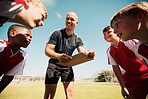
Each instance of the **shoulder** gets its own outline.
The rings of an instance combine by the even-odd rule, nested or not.
[[[134,50],[135,44],[136,46],[139,41],[135,39],[133,39],[131,40],[125,41],[124,43],[130,50]]]
[[[26,60],[28,56],[28,53],[25,51],[21,49],[20,48],[20,52],[24,58],[24,60]]]
[[[113,51],[113,54],[111,51],[112,47],[114,49],[114,47],[110,46],[107,50],[106,52],[107,54],[108,60],[108,64],[111,65],[117,65],[116,60],[114,58],[114,54],[117,52]]]
[[[74,35],[76,39],[81,38],[76,34],[74,34]]]
[[[81,37],[76,34],[74,34],[75,39],[78,40],[82,41]]]
[[[0,6],[1,4],[0,9],[1,9],[0,12],[0,16],[1,16],[12,19],[15,18],[16,14],[17,14],[22,11],[23,7],[24,7],[23,4],[17,3],[12,0],[0,0]]]
[[[108,47],[107,51],[110,51],[111,47],[112,46]]]
[[[4,40],[0,40],[0,52],[2,52],[3,51],[6,46],[7,48],[8,42],[9,41]]]
[[[8,41],[4,40],[1,40],[0,38],[0,44],[8,44]]]
[[[62,31],[61,30],[63,29],[57,29],[52,32],[55,33]]]
[[[51,34],[51,36],[55,35],[56,36],[60,35],[62,31],[62,29],[58,29],[54,30]]]
[[[111,48],[114,48],[110,46],[106,51],[107,54],[109,54],[111,50]]]
[[[134,51],[138,52],[140,46],[143,45],[146,47],[148,47],[148,44],[142,43],[140,40],[134,47]]]
[[[59,33],[65,31],[65,29],[63,28],[61,29],[57,29],[52,32],[53,33]]]
[[[139,41],[135,39],[133,39],[131,40],[126,41],[123,43],[128,44],[134,44],[134,45],[138,43]]]

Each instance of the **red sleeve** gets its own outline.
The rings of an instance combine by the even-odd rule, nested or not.
[[[29,3],[33,1],[31,0],[11,0],[17,3],[20,3],[24,5],[27,10],[29,7]]]
[[[139,46],[138,53],[140,54],[148,59],[148,46],[146,44],[142,44]]]

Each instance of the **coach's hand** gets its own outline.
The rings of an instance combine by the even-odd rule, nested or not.
[[[58,60],[64,62],[64,63],[69,62],[72,58],[72,57],[66,54],[61,54],[61,55]]]
[[[94,58],[95,54],[95,52],[91,49],[90,48],[87,52],[87,55],[85,55],[89,58]]]

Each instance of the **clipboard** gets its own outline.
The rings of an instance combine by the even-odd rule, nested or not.
[[[57,64],[70,67],[80,64],[86,62],[93,60],[95,59],[93,58],[88,58],[87,59],[86,54],[82,53],[79,53],[77,54],[73,56],[72,55],[72,60],[68,62],[65,63],[60,61],[60,62],[57,63]]]

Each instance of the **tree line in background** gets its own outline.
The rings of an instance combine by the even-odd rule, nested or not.
[[[96,82],[118,82],[117,78],[113,71],[105,70],[106,71],[102,71],[100,74],[99,72],[95,78],[85,79],[78,79],[81,80],[92,80],[92,79]],[[28,82],[32,81],[30,82],[35,81],[44,81],[45,79],[45,77],[43,76],[18,76],[14,77],[14,78],[13,82],[17,82],[17,83],[26,81]],[[121,70],[121,73],[123,74],[126,72],[123,70]]]
[[[100,73],[98,73],[97,77],[93,80],[96,82],[118,82],[117,78],[116,77],[116,76],[113,71],[111,71],[105,70],[107,71],[103,71]],[[124,70],[121,70],[121,73],[124,74]]]

